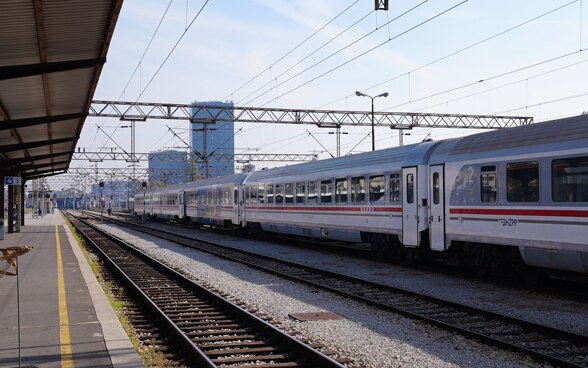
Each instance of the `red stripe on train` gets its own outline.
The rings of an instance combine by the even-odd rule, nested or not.
[[[584,210],[561,210],[539,209],[491,209],[469,208],[453,208],[448,211],[452,214],[462,214],[485,215],[506,215],[529,216],[559,217],[588,217],[588,211]]]
[[[246,209],[261,210],[283,210],[306,211],[310,210],[313,211],[320,211],[349,212],[402,212],[402,208],[398,207],[390,208],[392,207],[368,207],[370,206],[362,207],[336,207],[314,206],[284,206],[278,205],[276,206],[246,206]]]

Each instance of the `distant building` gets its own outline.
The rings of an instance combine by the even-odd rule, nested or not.
[[[206,124],[195,122],[191,124],[190,144],[194,150],[203,156],[216,155],[226,155],[226,157],[219,160],[212,158],[206,163],[202,163],[202,158],[195,157],[195,160],[200,161],[197,165],[198,173],[203,177],[215,177],[229,175],[233,175],[235,171],[235,166],[234,153],[235,155],[233,110],[234,104],[231,102],[192,102],[192,117],[196,119],[210,119],[209,111],[216,116],[220,111],[213,109],[203,110],[199,110],[197,106],[217,106],[231,109],[222,112],[219,116],[230,121],[218,121],[214,124]]]
[[[81,198],[81,194],[77,194],[77,202],[81,201],[85,199],[87,208],[99,208],[101,195],[105,206],[110,201],[115,208],[126,208],[128,196],[132,196],[133,194],[130,181],[118,180],[112,180],[104,179],[104,186],[101,190],[98,183],[91,184],[89,197]],[[83,206],[83,204],[77,203],[77,207]]]
[[[162,187],[167,185],[184,183],[190,181],[192,171],[190,157],[183,151],[168,150],[164,151],[150,152],[148,156],[149,181],[151,185]]]

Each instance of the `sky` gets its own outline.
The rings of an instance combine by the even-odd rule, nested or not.
[[[375,99],[375,111],[511,115],[533,117],[536,122],[577,115],[588,110],[588,25],[588,1],[552,0],[417,0],[389,1],[389,11],[374,11],[374,0],[240,0],[125,0],[94,97],[98,100],[186,103],[194,101],[233,101],[236,106],[273,107],[303,109],[370,110],[370,99],[354,95],[358,90],[370,95],[388,92],[390,96]],[[323,159],[336,154],[336,139],[331,130],[309,125],[246,124],[236,123],[236,153],[317,153]],[[130,149],[130,129],[120,129],[118,119],[87,117],[77,148],[93,151]],[[188,142],[188,121],[149,120],[137,123],[136,152],[145,152],[183,147],[184,143],[168,131],[168,125]],[[370,127],[342,128],[341,155],[371,150]],[[404,137],[404,144],[420,142],[427,137],[437,140],[477,133],[481,130],[417,128]],[[381,126],[375,133],[377,148],[398,146],[398,132]],[[89,162],[73,161],[70,167],[91,167]],[[255,162],[257,168],[289,164]],[[116,167],[109,161],[99,164],[103,167]]]

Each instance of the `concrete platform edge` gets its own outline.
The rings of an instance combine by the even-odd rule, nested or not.
[[[69,241],[72,246],[73,252],[78,262],[83,277],[87,285],[96,313],[99,322],[101,326],[105,342],[112,364],[113,368],[129,368],[144,367],[135,349],[131,343],[115,312],[109,302],[107,297],[91,269],[76,239],[71,232],[65,220],[64,221],[64,227]]]

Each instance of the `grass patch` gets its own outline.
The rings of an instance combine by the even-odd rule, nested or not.
[[[133,346],[138,353],[141,360],[145,366],[152,367],[161,367],[166,365],[165,360],[162,353],[157,351],[153,347],[142,344],[125,313],[127,306],[124,300],[124,289],[115,285],[111,282],[105,280],[103,274],[103,268],[98,258],[90,249],[86,242],[78,233],[70,222],[64,217],[66,223],[83,253],[86,260],[92,271],[102,288],[110,304],[115,311],[118,318],[122,326],[129,338]]]

